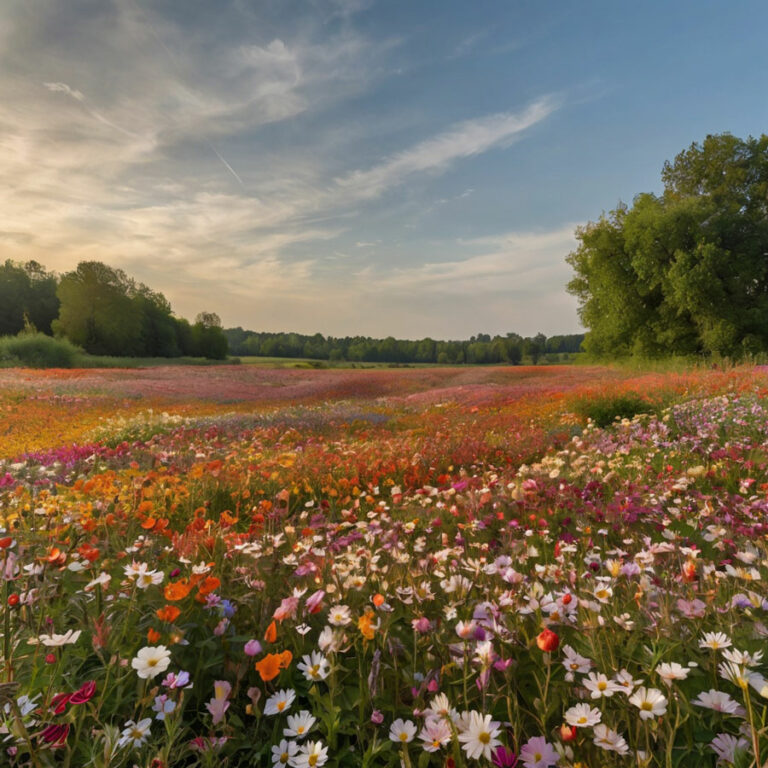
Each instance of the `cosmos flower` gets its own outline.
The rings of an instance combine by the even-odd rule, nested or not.
[[[137,672],[139,678],[146,679],[152,679],[166,670],[170,663],[170,652],[164,645],[158,646],[150,646],[140,649],[135,657],[131,661],[132,668]]]
[[[499,722],[493,721],[491,715],[483,715],[477,712],[472,712],[466,728],[460,732],[458,737],[467,756],[472,759],[477,759],[482,756],[487,760],[491,759],[493,749],[502,743],[498,738],[501,732]]]

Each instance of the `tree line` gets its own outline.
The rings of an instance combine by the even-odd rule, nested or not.
[[[727,133],[707,136],[703,143],[694,143],[662,167],[663,193],[637,195],[631,206],[623,204],[577,231],[579,246],[567,259],[576,272],[567,289],[579,299],[580,317],[588,331],[584,345],[586,351],[597,356],[718,355],[733,358],[768,352],[768,135],[742,140]]]
[[[234,355],[315,359],[319,360],[361,362],[461,364],[488,364],[499,363],[518,364],[525,358],[535,363],[546,356],[575,353],[580,350],[583,334],[562,335],[547,337],[543,334],[525,338],[515,333],[500,335],[479,334],[463,341],[444,341],[427,338],[419,340],[406,340],[389,337],[382,339],[361,336],[333,337],[320,334],[309,335],[281,332],[254,332],[238,327],[224,330],[231,351]]]
[[[59,276],[33,261],[18,263],[8,260],[0,268],[0,336],[14,335],[26,330],[36,330],[47,335],[63,337],[94,355],[150,357],[171,357],[188,356],[224,359],[228,354],[227,341],[217,314],[202,311],[193,323],[175,316],[167,299],[161,294],[127,276],[125,272],[94,261],[80,263],[75,270]]]

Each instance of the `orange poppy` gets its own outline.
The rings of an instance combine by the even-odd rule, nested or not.
[[[161,633],[151,628],[147,631],[147,639],[149,643],[155,643],[161,638]]]
[[[293,658],[291,652],[287,650],[279,654],[268,654],[254,665],[264,683],[276,678],[281,669],[287,668],[290,664]]]
[[[198,588],[200,595],[205,595],[209,594],[217,589],[221,585],[220,579],[214,576],[209,576],[201,582]]]
[[[175,606],[167,605],[162,608],[157,610],[156,614],[159,619],[164,622],[171,623],[177,619],[181,612],[180,609]]]
[[[164,590],[165,599],[171,601],[177,601],[186,597],[189,593],[192,587],[186,579],[180,579],[179,581],[167,584]]]
[[[276,622],[273,620],[268,627],[265,633],[264,638],[267,642],[272,643],[276,642],[277,636]]]

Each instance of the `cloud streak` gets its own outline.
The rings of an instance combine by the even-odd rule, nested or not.
[[[341,188],[349,190],[364,200],[375,198],[388,189],[406,182],[412,176],[420,173],[444,171],[457,161],[481,154],[498,147],[508,147],[528,129],[545,119],[557,109],[558,105],[552,97],[545,97],[536,101],[519,113],[500,113],[465,121],[440,134],[395,155],[367,170],[358,170],[337,179],[337,183]]]

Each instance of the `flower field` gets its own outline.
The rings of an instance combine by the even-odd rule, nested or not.
[[[115,371],[0,371],[0,569],[3,579],[0,765],[170,768],[174,766],[525,766],[762,766],[768,759],[768,592],[768,373],[757,369],[643,375],[587,367],[335,370],[271,370],[225,367]]]

